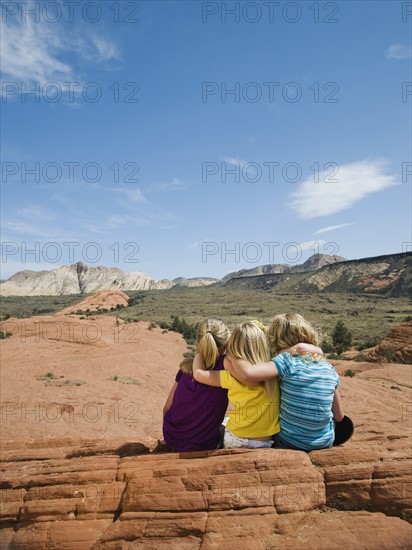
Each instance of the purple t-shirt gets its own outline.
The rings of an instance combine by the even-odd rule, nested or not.
[[[183,452],[201,450],[212,450],[216,448],[219,442],[219,428],[223,420],[228,404],[227,390],[202,384],[198,382],[190,375],[179,371],[175,379],[177,384],[171,408],[165,414],[163,424],[163,436],[168,445],[176,452]],[[220,355],[213,369],[222,371],[224,355]]]

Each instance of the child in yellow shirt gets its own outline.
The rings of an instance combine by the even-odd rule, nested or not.
[[[199,382],[209,385],[228,389],[228,396],[231,408],[228,413],[229,419],[225,429],[224,448],[246,447],[251,448],[271,448],[273,435],[280,431],[279,416],[280,393],[278,379],[273,379],[268,381],[250,385],[243,384],[234,378],[231,373],[226,370],[218,371],[204,370],[204,363],[201,355],[197,353],[193,365],[193,376]],[[227,347],[227,355],[255,364],[269,361],[270,354],[263,325],[256,321],[244,323],[235,329],[230,338]]]

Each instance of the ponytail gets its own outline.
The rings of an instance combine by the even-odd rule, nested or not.
[[[196,352],[201,354],[207,370],[213,368],[224,348],[230,335],[227,325],[222,321],[215,319],[206,319],[199,324],[197,331],[197,343]],[[193,356],[185,359],[180,363],[180,370],[185,373],[188,374],[193,372]]]
[[[197,348],[198,353],[200,353],[203,358],[206,368],[209,369],[214,366],[219,356],[219,350],[214,337],[211,331],[207,331],[203,337],[199,341]]]

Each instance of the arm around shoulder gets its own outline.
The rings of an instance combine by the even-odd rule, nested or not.
[[[193,363],[193,376],[197,382],[208,385],[217,387],[221,387],[220,379],[220,375],[219,371],[205,370],[205,365],[202,357],[200,354],[196,354]]]
[[[278,371],[274,362],[270,361],[266,363],[256,364],[254,365],[245,360],[236,358],[231,355],[229,358],[234,369],[236,378],[241,382],[247,385],[253,385],[259,382],[272,379],[278,375]]]

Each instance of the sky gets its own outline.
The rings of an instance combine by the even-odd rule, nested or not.
[[[1,276],[4,280],[20,270],[49,270],[76,262],[143,272],[156,279],[199,276],[220,278],[229,272],[270,263],[299,264],[318,252],[354,259],[412,250],[411,221],[411,107],[412,103],[411,48],[412,2],[396,1],[283,2],[261,1],[36,1],[16,2],[2,0],[1,77],[1,155],[2,241]]]

